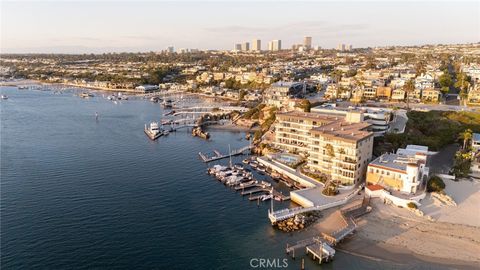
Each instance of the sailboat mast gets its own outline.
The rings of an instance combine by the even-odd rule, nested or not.
[[[230,143],[229,145],[229,160],[230,168],[232,168],[233,167],[232,162],[232,157]]]

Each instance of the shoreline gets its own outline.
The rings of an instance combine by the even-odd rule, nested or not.
[[[337,251],[365,259],[380,262],[387,262],[395,264],[395,267],[405,267],[414,266],[420,264],[425,264],[435,266],[439,266],[458,269],[478,269],[479,265],[476,261],[467,261],[455,259],[436,256],[429,256],[416,253],[404,248],[400,246],[378,242],[357,235],[353,235],[338,247],[334,247]]]
[[[249,132],[253,133],[259,129],[259,127],[250,128],[236,125],[232,124],[220,125],[222,124],[213,124],[215,125],[210,125],[206,127],[207,131],[209,129],[217,130],[236,131],[242,131]]]
[[[419,217],[406,210],[389,205],[385,205],[381,202],[372,200],[373,211],[358,220],[358,228],[355,234],[340,245],[340,250],[369,259],[378,259],[401,263],[417,261],[429,264],[433,264],[464,269],[477,269],[480,265],[480,227],[436,221],[429,221],[424,217]]]

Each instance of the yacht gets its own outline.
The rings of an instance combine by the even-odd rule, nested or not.
[[[1,95],[1,99],[5,99],[4,100],[8,99],[8,96],[6,95]]]
[[[93,94],[85,92],[82,92],[79,96],[83,98],[86,98],[93,97]]]
[[[157,122],[152,122],[147,126],[146,124],[144,130],[146,134],[151,140],[155,140],[162,136],[162,132],[160,131],[159,126]]]

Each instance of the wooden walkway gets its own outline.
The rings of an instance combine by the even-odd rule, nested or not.
[[[351,206],[351,207],[340,210],[341,215],[346,225],[331,234],[323,233],[321,235],[299,241],[293,245],[287,245],[286,249],[286,253],[295,258],[295,252],[299,249],[305,248],[305,254],[313,256],[313,260],[318,260],[319,263],[331,261],[335,254],[335,250],[333,247],[350,234],[353,233],[357,226],[355,222],[355,218],[369,212],[369,198],[364,198],[361,203]]]
[[[329,208],[345,204],[347,202],[361,190],[361,186],[357,189],[356,189],[347,196],[341,200],[332,202],[327,204],[314,206],[305,208],[303,207],[289,208],[276,211],[269,211],[268,216],[272,224],[276,224],[278,222],[295,216],[296,215],[308,212],[324,210]]]
[[[222,154],[216,150],[214,150],[215,154],[215,156],[209,157],[204,154],[200,152],[199,151],[199,155],[203,161],[204,162],[206,163],[231,157],[231,156],[235,156],[243,154],[244,152],[253,148],[253,145],[249,145],[238,149],[234,150],[229,154]]]

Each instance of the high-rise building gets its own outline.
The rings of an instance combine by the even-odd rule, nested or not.
[[[261,51],[261,40],[259,39],[254,39],[252,42],[252,49],[250,50],[255,51]]]
[[[312,48],[312,37],[306,36],[304,38],[303,45],[307,50]]]
[[[166,51],[169,53],[173,53],[175,51],[173,46],[168,46],[170,47],[167,47]]]
[[[346,45],[344,44],[340,44],[337,46],[337,50],[344,51],[345,51],[346,47]]]
[[[273,51],[273,43],[274,42],[270,41],[268,43],[268,51]]]
[[[242,44],[238,43],[236,45],[235,43],[234,51],[241,51],[242,49]]]
[[[243,51],[249,51],[250,49],[250,43],[248,42],[244,42],[243,44],[242,42],[241,49]]]
[[[346,49],[349,51],[350,51],[354,48],[353,47],[350,43],[350,45],[348,45]]]
[[[277,51],[281,50],[281,40],[274,40],[269,43],[269,50],[272,51]]]

